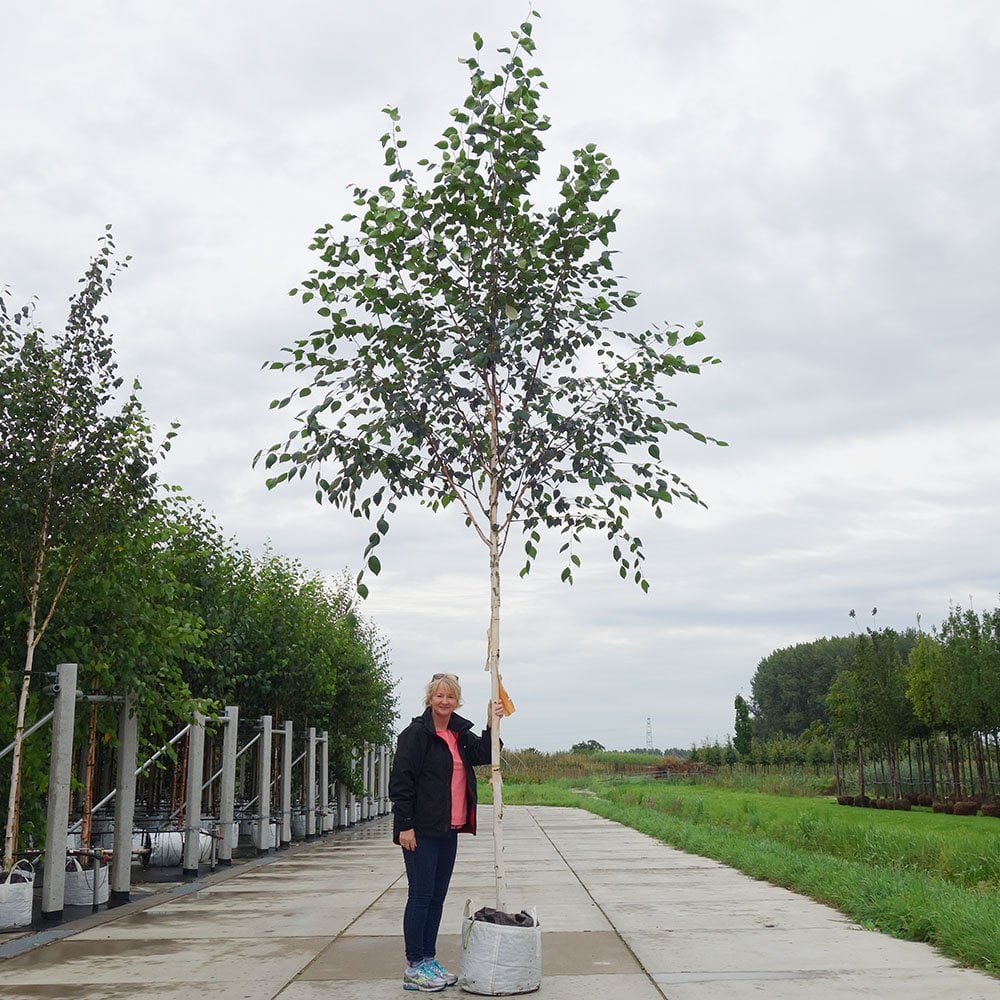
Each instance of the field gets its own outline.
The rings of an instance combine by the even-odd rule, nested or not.
[[[546,804],[584,808],[645,833],[682,850],[715,859],[747,873],[834,906],[860,924],[906,939],[927,942],[962,964],[1000,976],[1000,821],[994,818],[949,816],[918,808],[908,812],[840,807],[831,797],[800,794],[817,780],[808,774],[783,779],[797,794],[780,794],[752,789],[747,775],[729,784],[693,779],[653,780],[640,774],[613,773],[596,760],[594,773],[545,780],[522,773],[505,783],[504,801],[511,804]],[[482,784],[481,801],[490,801],[490,786]]]

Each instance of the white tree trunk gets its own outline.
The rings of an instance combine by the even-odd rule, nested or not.
[[[503,852],[503,810],[502,777],[500,762],[500,720],[493,717],[494,707],[499,698],[499,650],[500,594],[499,547],[494,524],[491,534],[490,557],[490,577],[491,607],[488,646],[488,661],[491,693],[488,711],[492,719],[491,734],[491,778],[493,805],[494,856],[496,884],[496,909],[502,911],[506,910],[506,891]]]
[[[29,596],[25,664],[16,717],[7,814],[4,838],[3,871],[9,871],[14,862],[19,832],[24,733],[26,713],[35,651],[54,615],[58,603],[76,565],[78,557],[72,558],[58,582],[44,617],[39,623],[43,573],[48,553],[47,541],[49,529],[49,518],[47,510],[39,528],[39,548],[36,556]]]
[[[496,884],[496,910],[506,911],[506,892],[503,850],[503,811],[502,778],[500,763],[500,721],[494,714],[495,703],[499,700],[500,618],[501,583],[500,578],[500,543],[499,512],[500,477],[498,462],[499,434],[496,402],[489,411],[491,441],[488,461],[490,486],[489,505],[490,621],[488,635],[487,664],[491,677],[488,717],[491,723],[491,778],[493,805],[494,859]]]
[[[23,739],[26,711],[35,649],[33,621],[28,631],[28,641],[23,679],[17,709],[6,822],[4,840],[3,871],[9,871],[14,864],[19,828],[20,798],[23,752]]]
[[[39,545],[34,564],[29,595],[25,664],[16,717],[7,813],[4,838],[3,871],[9,871],[14,863],[19,831],[24,734],[26,713],[35,650],[52,614],[61,589],[57,593],[46,619],[38,627],[38,612],[43,572],[47,553],[46,543],[49,521],[46,511],[39,532]]]

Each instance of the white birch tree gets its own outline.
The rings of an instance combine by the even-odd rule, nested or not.
[[[469,57],[469,92],[436,145],[437,156],[407,167],[398,109],[386,108],[390,129],[382,138],[388,177],[378,188],[354,188],[354,212],[317,230],[312,247],[321,262],[291,294],[318,305],[321,327],[289,348],[271,367],[303,374],[307,382],[271,406],[304,405],[287,440],[260,453],[272,486],[315,474],[316,497],[373,522],[357,589],[365,596],[364,574],[381,569],[377,551],[400,500],[413,497],[433,509],[456,506],[487,554],[490,594],[487,661],[495,700],[499,683],[501,562],[512,536],[523,540],[522,576],[531,569],[545,528],[562,536],[562,581],[572,583],[584,530],[603,533],[620,574],[647,590],[642,540],[628,528],[634,504],[648,503],[657,517],[676,498],[701,503],[695,492],[665,463],[663,439],[672,432],[714,442],[673,417],[663,385],[672,375],[695,374],[714,357],[688,361],[677,352],[705,339],[698,323],[689,333],[668,325],[629,333],[615,325],[636,303],[637,292],[620,289],[609,244],[618,211],[598,208],[619,176],[607,156],[591,144],[574,151],[571,163],[558,169],[558,201],[551,209],[536,208],[532,196],[549,121],[539,110],[542,73],[531,61],[535,49],[530,19],[519,26],[495,73]],[[493,726],[492,778],[495,810],[497,907],[504,910],[502,799],[498,725]]]
[[[107,316],[99,311],[118,271],[128,260],[118,263],[109,226],[71,304],[65,329],[49,339],[35,323],[31,305],[11,310],[6,287],[0,294],[0,549],[15,568],[23,599],[24,658],[16,711],[15,730],[4,837],[3,868],[9,870],[17,850],[24,729],[35,654],[80,561],[99,539],[115,531],[152,499],[155,480],[151,432],[134,387],[119,400],[123,382],[117,371]]]

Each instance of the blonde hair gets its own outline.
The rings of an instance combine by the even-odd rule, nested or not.
[[[456,674],[442,672],[434,674],[432,678],[425,687],[424,707],[430,706],[432,697],[439,686],[443,685],[456,699],[456,708],[462,705],[461,685]]]

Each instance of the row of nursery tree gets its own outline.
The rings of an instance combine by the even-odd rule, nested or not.
[[[19,845],[41,835],[49,747],[46,729],[23,741],[23,732],[51,706],[43,676],[61,662],[78,662],[82,688],[97,694],[133,693],[141,715],[141,730],[152,744],[196,710],[209,713],[225,704],[239,704],[244,719],[266,714],[331,731],[331,762],[338,777],[348,777],[350,747],[387,740],[395,715],[386,646],[375,627],[356,611],[354,586],[347,580],[331,583],[292,560],[270,551],[256,557],[227,536],[211,516],[176,489],[163,486],[157,473],[175,430],[156,442],[139,398],[139,384],[126,387],[118,371],[102,304],[122,266],[108,231],[71,301],[66,328],[51,337],[35,323],[33,304],[14,308],[7,288],[0,297],[0,745],[15,744],[0,783],[7,804],[3,866],[9,869]],[[95,703],[79,715],[79,740],[93,760],[95,744],[115,732],[112,707]]]
[[[953,607],[941,626],[930,631],[869,628],[849,637],[826,638],[776,651],[762,660],[752,681],[752,701],[736,698],[736,736],[731,743],[734,759],[754,763],[831,763],[838,772],[847,760],[852,762],[862,796],[874,775],[895,798],[915,787],[934,795],[991,797],[1000,791],[1000,608],[986,611]]]
[[[782,734],[766,740],[752,736],[744,742],[737,738],[727,738],[724,742],[708,740],[693,746],[683,755],[687,760],[717,768],[745,765],[755,769],[773,767],[810,768],[818,775],[828,771],[834,761],[833,741],[827,726],[814,721],[806,730],[795,736]]]

